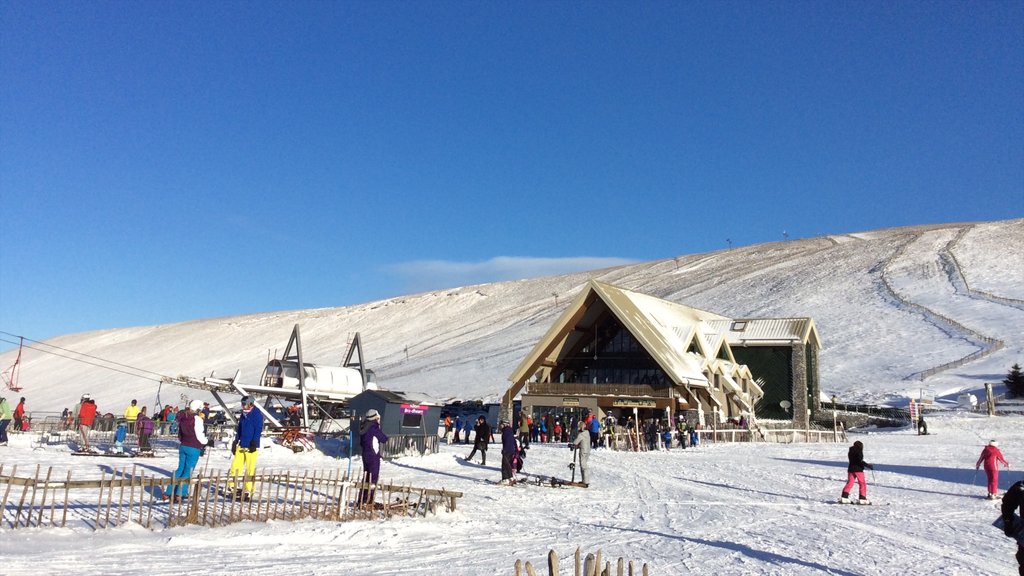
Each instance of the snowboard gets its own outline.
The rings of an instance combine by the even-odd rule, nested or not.
[[[1013,517],[1014,526],[1016,526],[1016,530],[1012,535],[1008,535],[1016,540],[1019,546],[1024,546],[1024,525],[1022,525],[1020,517],[1014,512]],[[1005,524],[1001,515],[991,524],[1005,533],[1004,528]]]

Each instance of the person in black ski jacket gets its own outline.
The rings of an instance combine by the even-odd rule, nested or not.
[[[1001,511],[1004,532],[1007,536],[1016,538],[1018,547],[1015,558],[1018,562],[1018,575],[1024,576],[1024,526],[1022,526],[1022,518],[1024,518],[1024,480],[1015,483],[1006,491],[1002,498]]]
[[[486,421],[485,417],[482,415],[477,418],[476,424],[474,428],[475,434],[474,446],[466,460],[470,462],[478,450],[481,452],[482,460],[481,464],[486,466],[486,456],[489,443],[493,440],[493,436],[491,427]]]
[[[859,503],[864,504],[871,504],[867,497],[867,488],[864,473],[864,468],[873,469],[874,466],[864,461],[863,450],[863,445],[861,441],[856,441],[850,448],[848,452],[848,458],[849,462],[848,471],[848,479],[846,484],[843,489],[840,501],[842,503],[850,503],[849,495],[855,481],[858,483],[859,491]]]

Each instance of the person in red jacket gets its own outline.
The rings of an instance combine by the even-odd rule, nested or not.
[[[25,414],[25,404],[26,398],[21,396],[20,401],[13,412],[14,430],[19,431],[25,431],[24,423],[23,422]]]
[[[1008,470],[1009,465],[1000,451],[996,440],[991,440],[987,446],[983,449],[979,458],[976,464],[976,470],[984,464],[984,468],[988,479],[988,492],[987,499],[992,500],[996,499],[998,491],[998,463],[1002,463]]]
[[[89,452],[93,451],[89,444],[89,432],[94,423],[97,411],[97,408],[95,403],[87,393],[82,398],[78,416],[79,424],[79,430],[82,436],[82,445],[80,448],[84,447],[83,451]]]

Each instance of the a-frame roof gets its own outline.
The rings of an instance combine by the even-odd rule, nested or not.
[[[552,366],[557,359],[558,353],[572,336],[572,330],[596,300],[602,301],[616,318],[637,340],[672,380],[678,384],[706,386],[707,380],[702,371],[707,359],[686,351],[692,341],[696,340],[700,349],[705,352],[714,338],[706,339],[703,334],[711,321],[729,321],[724,316],[623,289],[591,279],[585,287],[509,377],[514,384],[522,384],[544,366]],[[509,390],[514,396],[517,390]]]

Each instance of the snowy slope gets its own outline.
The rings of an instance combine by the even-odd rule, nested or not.
[[[95,516],[95,505],[76,501],[71,528],[0,530],[0,573],[10,576],[45,574],[181,574],[184,565],[204,574],[291,575],[511,575],[516,558],[542,566],[550,548],[566,559],[576,548],[649,563],[653,574],[888,576],[894,574],[996,576],[1016,573],[1015,544],[990,524],[999,515],[994,503],[984,500],[984,475],[974,472],[974,462],[988,438],[999,438],[1012,470],[1002,472],[1001,489],[1020,479],[1024,417],[993,418],[951,413],[930,419],[932,435],[920,437],[909,431],[850,435],[865,444],[865,458],[877,467],[867,475],[872,506],[846,506],[835,504],[845,480],[847,444],[706,444],[696,449],[643,453],[596,451],[591,456],[591,488],[498,487],[497,446],[492,446],[488,468],[458,460],[469,451],[463,446],[442,446],[439,455],[399,459],[382,465],[382,479],[415,486],[441,487],[465,493],[455,513],[421,518],[384,521],[243,523],[214,529],[193,527],[149,530],[134,525],[94,532],[86,526]],[[124,460],[72,458],[64,446],[33,450],[26,436],[16,436],[10,447],[0,449],[0,462],[33,473],[36,464],[55,467],[57,478],[73,467],[76,478],[98,478],[101,472],[132,466]],[[295,454],[277,447],[260,454],[260,470],[345,470],[347,462],[316,453]],[[568,476],[569,451],[562,444],[531,447],[524,471]],[[166,458],[141,462],[147,473],[169,473],[178,460],[170,453]],[[210,471],[224,472],[230,464],[222,448],[207,460]]]
[[[113,371],[34,350],[25,351],[20,379],[32,410],[59,411],[87,391],[97,398],[101,410],[119,411],[132,397],[145,404],[174,401],[193,390],[157,388],[159,375],[228,376],[241,369],[243,382],[256,382],[269,354],[280,354],[295,323],[301,326],[305,359],[322,364],[338,364],[353,334],[360,331],[369,367],[375,370],[381,385],[391,389],[423,392],[439,398],[496,398],[506,389],[508,376],[589,277],[729,316],[813,316],[824,341],[821,362],[822,390],[848,401],[890,401],[898,404],[927,384],[943,396],[981,388],[985,382],[999,382],[1012,364],[1024,358],[1020,325],[1024,325],[1024,218],[997,222],[920,226],[779,242],[561,276],[441,290],[347,307],[277,312],[66,335],[46,342],[58,347],[121,364]],[[919,379],[931,369],[998,345],[999,349],[973,362]],[[0,367],[13,363],[14,350],[0,355]]]

